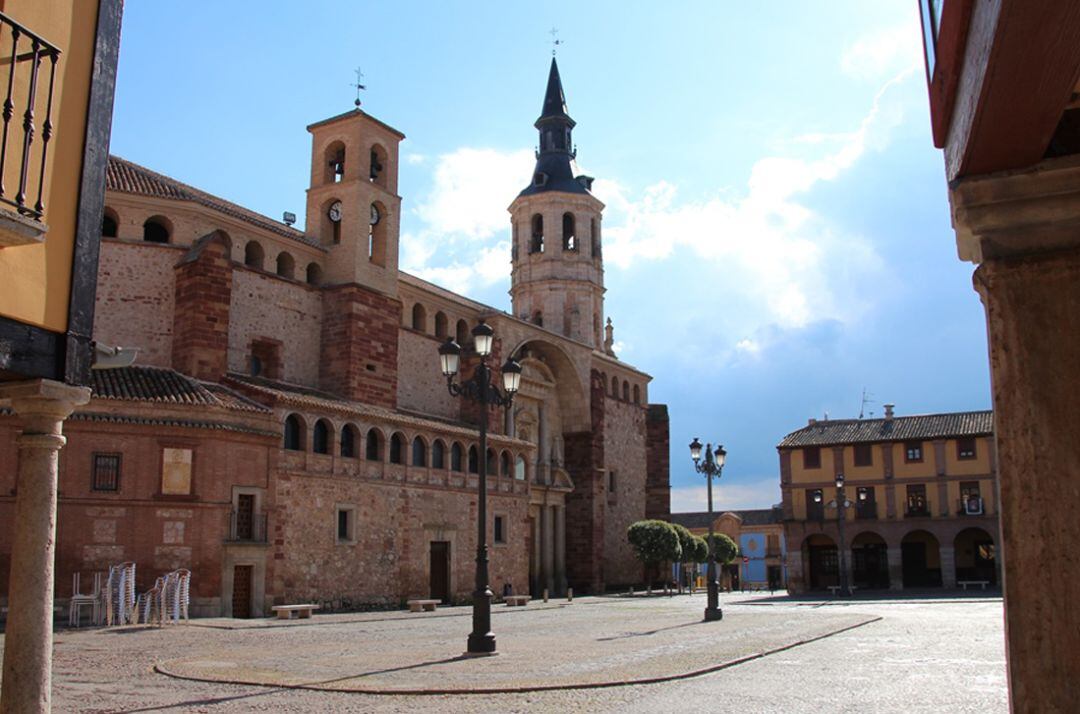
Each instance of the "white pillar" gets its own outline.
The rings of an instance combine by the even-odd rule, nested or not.
[[[51,676],[58,453],[65,442],[62,432],[62,423],[77,405],[88,403],[91,390],[48,380],[34,380],[0,385],[0,398],[10,399],[12,408],[23,427],[17,442],[19,452],[13,538],[9,582],[8,603],[0,710],[4,714],[21,714],[31,712],[49,712],[51,708]]]

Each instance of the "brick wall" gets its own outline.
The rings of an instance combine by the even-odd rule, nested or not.
[[[646,444],[647,456],[646,504],[645,517],[651,519],[670,520],[670,426],[667,406],[660,404],[649,404],[647,410],[646,420],[647,438]]]
[[[398,372],[398,404],[400,408],[456,420],[460,413],[460,399],[449,395],[445,380],[441,373],[437,350],[441,342],[436,338],[408,328],[401,328],[399,335]]]
[[[217,381],[227,370],[232,273],[225,239],[219,232],[199,238],[175,269],[175,300],[173,354],[173,367],[181,372],[200,379]]]
[[[641,582],[642,567],[628,542],[626,533],[631,524],[645,518],[648,487],[646,410],[643,406],[609,396],[601,399],[604,409],[605,468],[608,475],[615,472],[615,492],[611,493],[606,483],[601,496],[607,501],[604,522],[604,572],[606,585],[612,589]]]
[[[401,313],[401,305],[397,300],[354,284],[325,288],[322,295],[323,319],[320,347],[320,387],[349,399],[390,408],[396,408],[399,324],[398,317]]]
[[[593,369],[590,381],[590,409],[591,431],[564,434],[566,467],[576,487],[566,498],[566,561],[568,585],[579,592],[604,592],[604,524],[605,507],[603,475],[602,467],[605,461],[604,416],[604,390],[600,374]]]

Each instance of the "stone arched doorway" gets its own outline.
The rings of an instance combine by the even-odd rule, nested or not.
[[[839,568],[838,551],[835,541],[828,536],[820,533],[810,535],[804,541],[802,547],[807,590],[823,590],[830,586],[839,585]]]
[[[884,539],[876,533],[871,531],[864,531],[855,536],[851,543],[852,585],[858,589],[888,589],[890,584],[887,553],[887,545]]]
[[[942,583],[940,548],[938,539],[926,530],[916,530],[905,535],[901,543],[902,571],[904,589],[932,587],[940,587]]]
[[[986,581],[992,584],[997,584],[997,567],[995,543],[991,535],[980,527],[969,527],[958,533],[954,541],[956,581]]]

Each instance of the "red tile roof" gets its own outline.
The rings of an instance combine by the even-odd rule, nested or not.
[[[269,413],[271,410],[221,385],[204,383],[170,369],[145,366],[133,366],[115,369],[96,369],[91,371],[91,384],[94,397],[100,399],[155,402],[170,405],[210,406],[250,412]]]
[[[987,436],[993,434],[993,411],[988,411],[966,412],[895,417],[891,419],[859,419],[819,421],[789,434],[780,443],[777,448],[842,445],[859,443],[920,440],[981,436]]]

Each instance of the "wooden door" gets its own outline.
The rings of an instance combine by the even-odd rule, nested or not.
[[[234,570],[233,580],[232,613],[233,618],[251,618],[251,612],[253,565],[235,565]]]
[[[430,546],[430,598],[439,600],[445,603],[449,603],[450,597],[450,584],[449,580],[450,564],[450,543],[446,541],[431,541]]]

